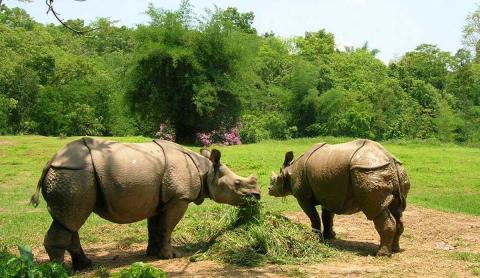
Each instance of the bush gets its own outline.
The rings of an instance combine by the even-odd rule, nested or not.
[[[30,247],[26,246],[18,246],[20,257],[17,257],[13,255],[6,250],[0,251],[0,277],[9,278],[17,277],[21,278],[25,277],[32,278],[44,278],[54,277],[59,278],[68,277],[67,270],[61,265],[56,263],[34,264],[33,261],[33,255]]]
[[[169,141],[174,142],[176,137],[175,129],[170,126],[167,121],[167,123],[164,123],[160,124],[159,129],[154,136],[160,139]]]
[[[202,132],[196,133],[196,142],[204,146],[209,146],[215,143],[219,143],[227,146],[230,145],[238,145],[242,144],[239,128],[238,127],[234,127],[227,130],[222,128],[218,130],[214,130],[210,132]]]
[[[283,115],[279,113],[270,113],[266,114],[260,115],[255,115],[247,114],[242,117],[242,126],[240,133],[242,140],[246,143],[254,143],[269,139],[291,139],[297,135],[297,127],[288,125],[287,121]]]
[[[242,128],[240,132],[241,137],[244,143],[254,143],[269,139],[270,137],[269,133],[264,127],[262,123],[257,120],[259,119],[255,119],[254,120],[255,116],[250,116],[250,115],[244,117],[243,124]],[[251,119],[252,120],[247,120],[247,119]]]
[[[312,137],[323,136],[327,134],[327,129],[325,125],[320,123],[315,123],[310,125],[305,128],[305,135]]]
[[[118,278],[164,278],[168,277],[165,271],[156,268],[150,265],[146,264],[142,262],[137,262],[135,263],[134,263],[129,267],[114,275],[111,277]]]
[[[101,117],[99,118],[96,117],[94,108],[93,108],[86,104],[80,104],[76,103],[73,111],[66,115],[66,122],[65,133],[68,135],[102,135],[103,127],[101,123]]]

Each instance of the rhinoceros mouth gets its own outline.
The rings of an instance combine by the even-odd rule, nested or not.
[[[260,193],[254,193],[250,194],[254,197],[256,198],[254,199],[260,200],[261,198],[261,197]]]

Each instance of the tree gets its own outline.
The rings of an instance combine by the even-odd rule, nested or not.
[[[406,53],[399,61],[390,67],[398,73],[398,77],[402,80],[409,82],[408,80],[415,79],[421,80],[430,84],[440,91],[444,89],[446,85],[448,73],[452,62],[452,58],[450,53],[442,51],[435,45],[427,44],[421,44],[414,51]]]
[[[242,32],[252,34],[257,34],[256,29],[252,25],[255,17],[252,12],[242,13],[238,12],[237,8],[232,7],[228,7],[228,8],[222,11],[222,10],[217,11],[218,16],[223,23],[223,25],[230,28],[232,27],[237,28]]]
[[[475,53],[477,62],[480,62],[480,42],[479,44],[480,38],[480,8],[476,8],[478,9],[471,13],[467,16],[465,25],[464,25],[462,34],[463,40],[463,44],[470,50]]]
[[[460,141],[469,141],[478,140],[480,137],[475,137],[479,135],[478,116],[478,107],[480,107],[480,64],[472,63],[462,63],[453,74],[452,72],[448,85],[447,91],[455,97],[457,101],[455,104],[456,109],[460,112],[461,117],[463,123],[457,139]]]
[[[152,25],[143,27],[139,31],[140,47],[137,51],[141,53],[132,72],[131,79],[132,83],[127,96],[132,109],[147,126],[143,131],[147,134],[153,134],[160,123],[168,121],[175,127],[178,140],[182,142],[193,142],[196,132],[232,126],[238,121],[241,109],[239,94],[244,90],[245,84],[243,74],[249,68],[244,65],[252,61],[252,53],[256,52],[249,43],[255,37],[224,25],[223,11],[219,10],[196,28],[187,24],[190,14],[181,8],[176,11],[155,10],[152,6],[148,12],[152,18]]]
[[[335,49],[335,39],[333,34],[328,32],[324,29],[317,32],[306,32],[304,37],[300,37],[296,38],[295,42],[299,52],[299,54],[309,59],[317,59],[333,53]]]

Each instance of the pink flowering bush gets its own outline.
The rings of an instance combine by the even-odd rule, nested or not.
[[[167,140],[172,142],[176,142],[175,141],[176,136],[175,129],[170,126],[169,126],[168,122],[164,123],[161,123],[159,127],[159,129],[154,136],[160,139]]]
[[[210,133],[198,133],[196,134],[198,142],[204,146],[209,146],[213,144],[213,139],[210,137],[212,137]]]
[[[223,139],[223,144],[228,146],[229,145],[237,145],[242,144],[240,136],[240,132],[238,127],[234,127],[224,133]]]
[[[237,145],[242,144],[240,134],[239,127],[234,127],[226,131],[225,129],[215,130],[209,133],[202,132],[202,133],[196,133],[197,141],[204,146],[209,146],[215,143],[220,143],[226,145]]]

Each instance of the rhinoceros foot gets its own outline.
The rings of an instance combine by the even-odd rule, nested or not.
[[[73,258],[72,266],[73,270],[75,270],[76,271],[85,269],[93,267],[92,266],[92,261],[89,259],[85,257],[81,257],[77,258]]]
[[[177,249],[170,246],[168,247],[160,248],[150,247],[150,245],[147,249],[147,256],[158,257],[156,258],[163,259],[167,259],[178,258],[182,257],[182,253],[178,250]]]
[[[400,247],[398,243],[394,242],[392,245],[392,251],[393,253],[397,253],[400,252]]]
[[[383,246],[377,251],[376,256],[384,256],[389,257],[393,254],[392,253],[386,246]]]
[[[336,233],[333,231],[324,231],[323,234],[323,238],[326,240],[331,240],[336,238]]]

